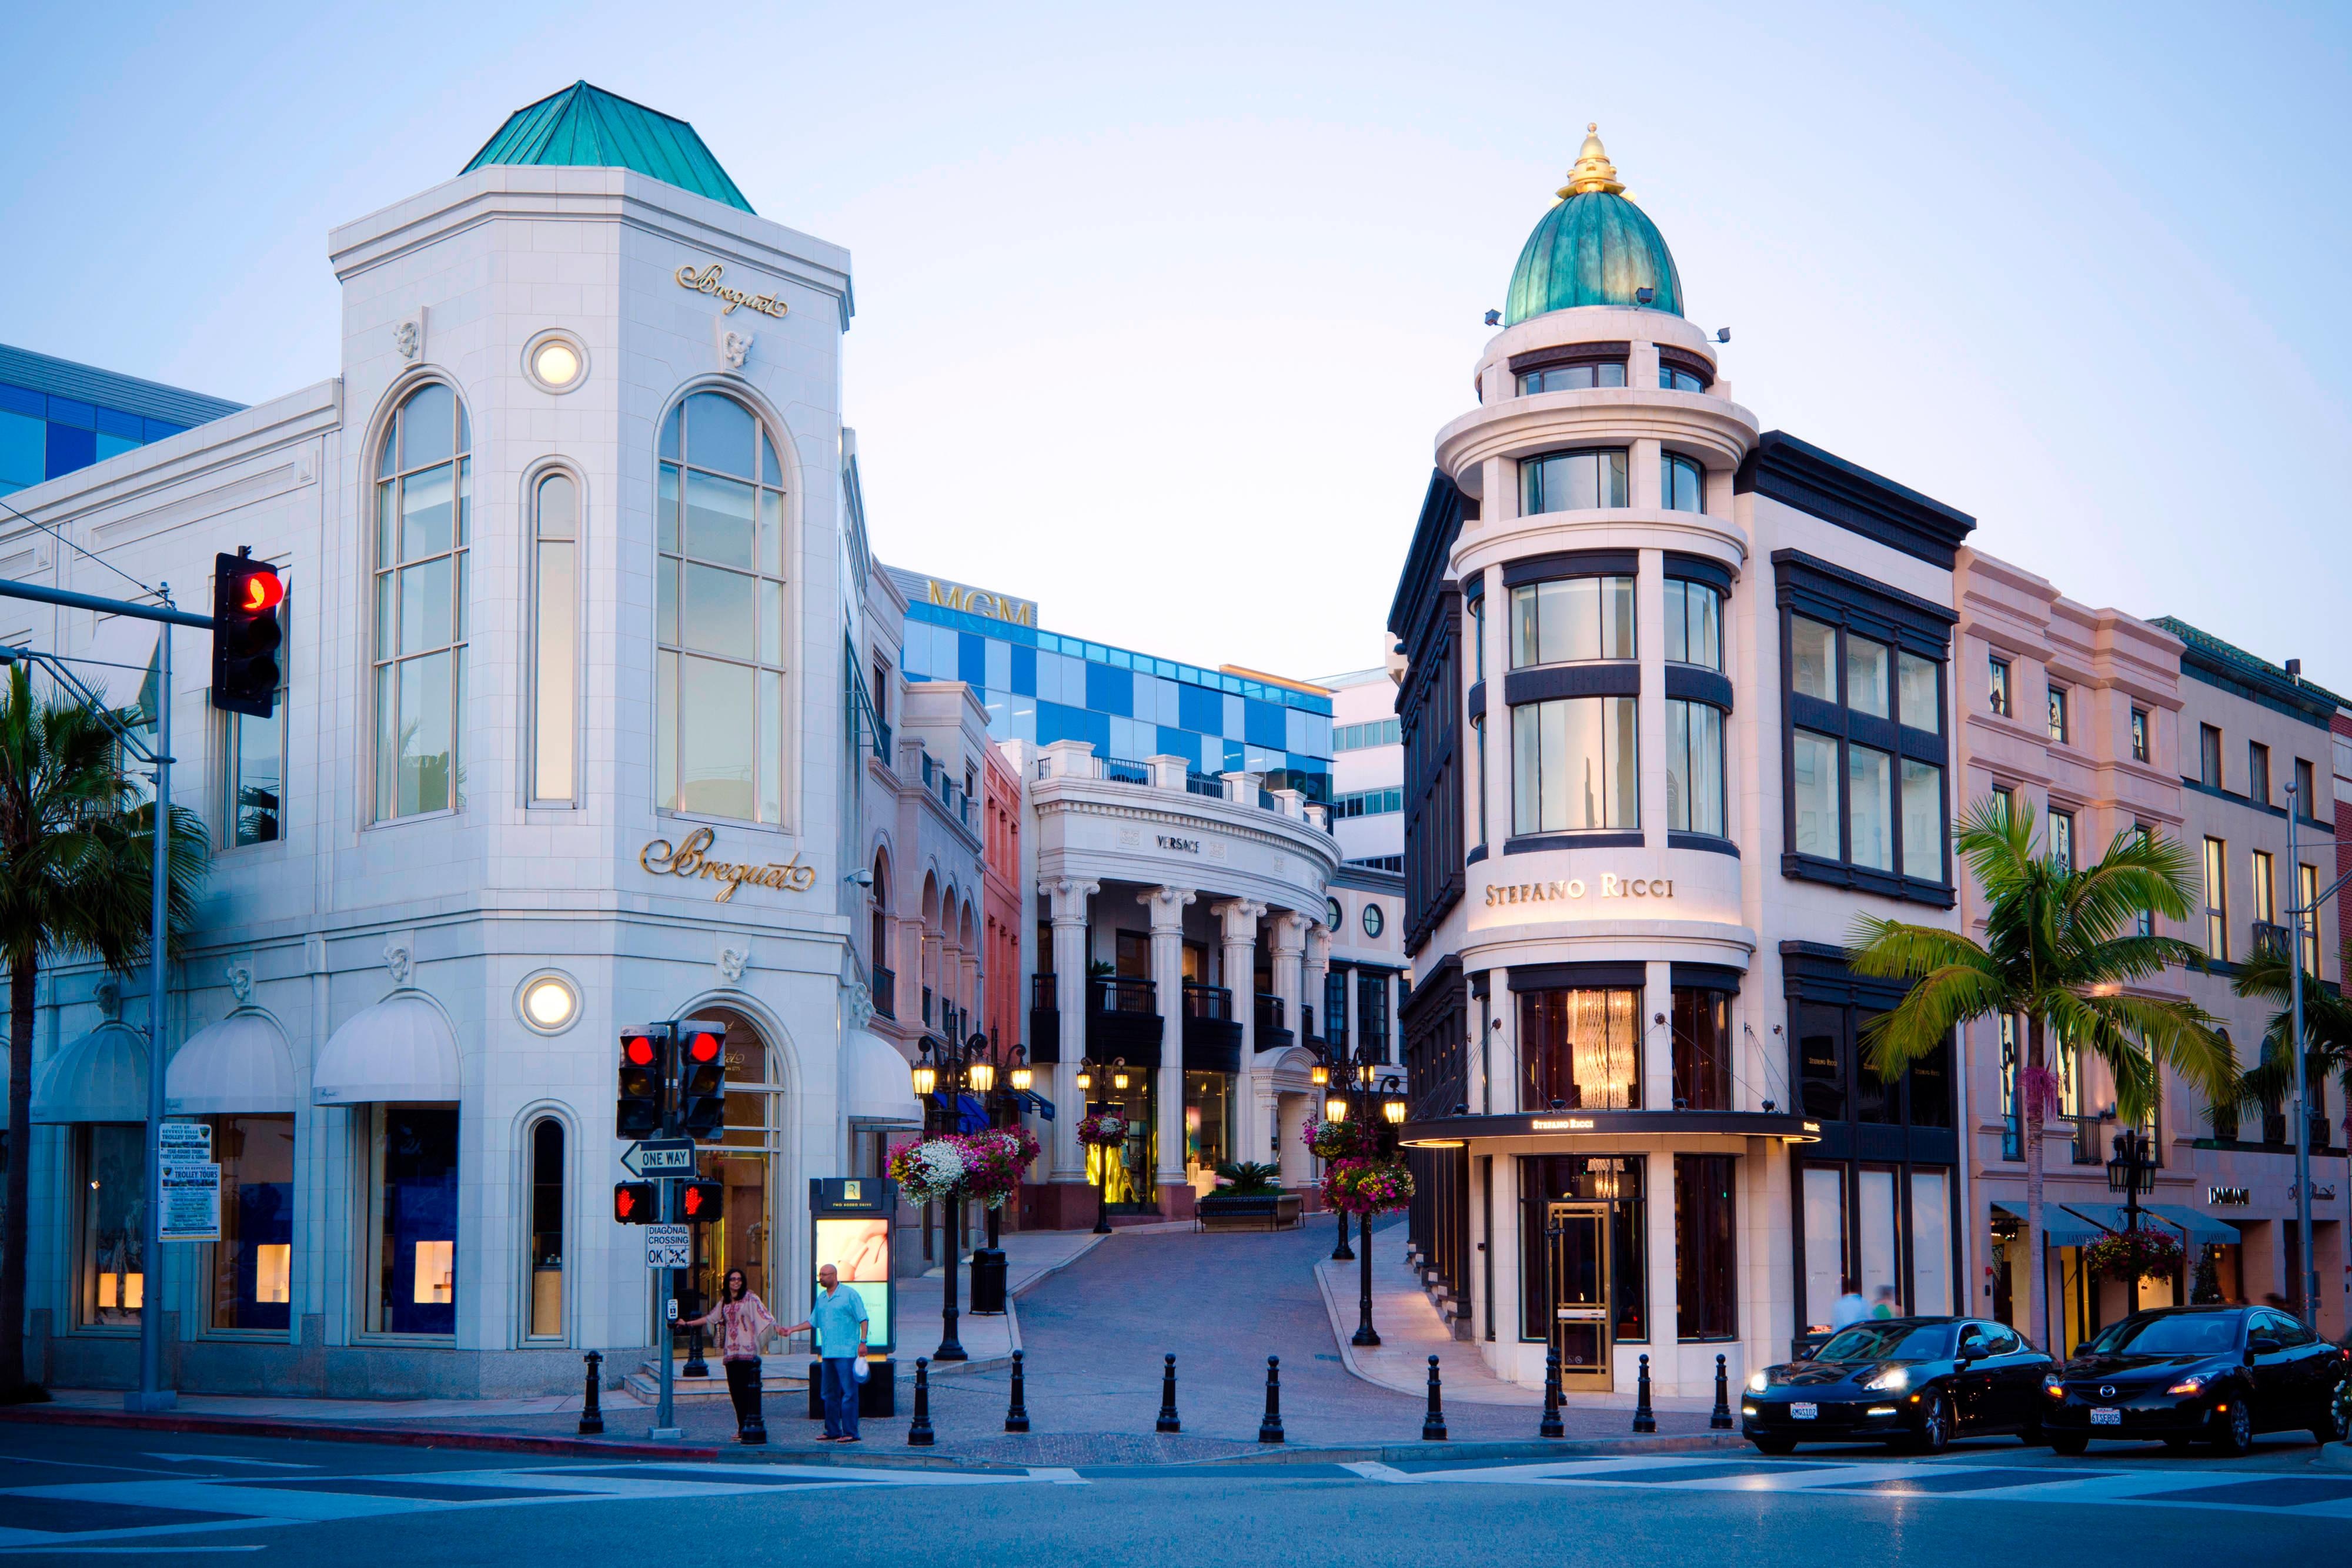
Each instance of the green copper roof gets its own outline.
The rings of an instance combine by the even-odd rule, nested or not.
[[[689,124],[582,81],[514,112],[460,172],[492,165],[624,167],[749,213],[754,210]]]
[[[1504,319],[1507,326],[1549,311],[1584,306],[1601,305],[1654,308],[1678,316],[1683,314],[1678,271],[1660,231],[1633,203],[1614,193],[1594,191],[1570,196],[1551,208],[1530,235],[1513,271]],[[1635,297],[1637,288],[1651,287],[1654,296],[1645,308]]]
[[[2151,623],[2179,638],[2187,646],[2183,665],[2232,677],[2263,695],[2311,714],[2323,726],[2334,709],[2348,706],[2343,698],[2311,681],[2288,674],[2285,670],[2174,616],[2158,616]]]

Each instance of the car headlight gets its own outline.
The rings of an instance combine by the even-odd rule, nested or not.
[[[1901,1366],[1890,1366],[1881,1370],[1863,1381],[1860,1385],[1866,1390],[1881,1392],[1898,1392],[1909,1387],[1909,1376],[1906,1369]]]
[[[2205,1390],[2207,1379],[2203,1375],[2193,1375],[2177,1382],[2167,1390],[2168,1394],[2177,1396],[2197,1396]]]
[[[1759,1369],[1750,1375],[1747,1380],[1747,1386],[1749,1391],[1761,1393],[1769,1387],[1769,1380],[1766,1372]]]

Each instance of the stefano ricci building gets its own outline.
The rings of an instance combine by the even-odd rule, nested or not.
[[[845,250],[756,214],[689,125],[581,84],[519,111],[455,178],[333,230],[327,246],[341,295],[341,362],[331,379],[243,410],[46,465],[10,503],[82,548],[203,609],[215,553],[249,546],[287,580],[282,695],[270,719],[234,718],[207,706],[205,639],[182,634],[174,650],[175,800],[203,814],[217,849],[167,1019],[169,1113],[211,1122],[225,1183],[220,1241],[167,1248],[161,1278],[140,1245],[145,1008],[84,966],[44,976],[31,1127],[10,1130],[11,1154],[33,1162],[30,1298],[35,1375],[74,1385],[129,1382],[142,1313],[167,1313],[167,1379],[181,1388],[452,1395],[577,1388],[581,1350],[647,1345],[654,1302],[639,1233],[610,1224],[616,1032],[627,1024],[693,1014],[727,1023],[727,1129],[703,1171],[726,1184],[724,1223],[697,1228],[698,1283],[736,1264],[786,1320],[805,1303],[806,1178],[850,1169],[857,1130],[919,1120],[902,1061],[866,1023],[858,681],[850,653],[875,603],[838,386],[853,296]],[[16,602],[8,639],[59,651],[127,700],[151,660],[152,627]],[[0,575],[106,595],[122,580],[25,524],[11,522]],[[978,886],[973,839],[956,882]]]
[[[1567,1391],[1627,1396],[1644,1353],[1663,1396],[1710,1393],[1718,1354],[1733,1376],[1785,1356],[1792,1331],[1826,1318],[1840,1267],[1878,1235],[1901,1238],[1888,1278],[1907,1310],[1953,1312],[1960,1222],[1953,1064],[1933,1058],[1889,1087],[1858,1066],[1856,1027],[1894,994],[1846,971],[1843,942],[1858,911],[1954,926],[1953,570],[1972,518],[1760,423],[1721,376],[1715,342],[1685,319],[1683,283],[1659,229],[1626,197],[1597,136],[1588,136],[1567,183],[1524,246],[1496,332],[1475,365],[1476,405],[1447,423],[1389,621],[1401,646],[1407,948],[1414,982],[1401,1013],[1413,1110],[1404,1132],[1420,1176],[1412,1240],[1455,1324],[1507,1378],[1538,1384],[1548,1344],[1559,1350]],[[1799,1263],[1830,1258],[1826,1287]]]

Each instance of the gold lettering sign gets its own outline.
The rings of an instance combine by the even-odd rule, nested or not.
[[[792,892],[806,892],[815,885],[815,868],[801,864],[797,852],[787,863],[726,862],[710,857],[709,852],[716,838],[712,829],[699,826],[675,847],[666,839],[652,840],[640,851],[640,865],[650,873],[713,880],[721,884],[714,900],[728,903],[739,887],[746,883]]]
[[[991,618],[1023,626],[1035,626],[1035,601],[1024,601],[957,583],[925,579],[928,600],[929,603],[986,618]]]
[[[1521,884],[1494,884],[1486,889],[1486,906],[1532,902],[1583,899],[1589,889],[1584,879],[1571,878]],[[1657,878],[1624,878],[1605,873],[1598,878],[1597,896],[1603,898],[1648,898],[1671,899],[1674,895],[1672,879]]]
[[[1533,1119],[1530,1124],[1531,1130],[1538,1132],[1552,1131],[1593,1131],[1596,1124],[1591,1118],[1570,1117],[1562,1119]]]
[[[722,316],[741,306],[780,319],[787,315],[789,307],[772,295],[753,296],[720,282],[724,271],[721,265],[714,262],[698,270],[690,264],[679,267],[675,276],[680,287],[725,301]]]

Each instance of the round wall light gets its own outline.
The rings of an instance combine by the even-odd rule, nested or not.
[[[526,978],[517,993],[518,1012],[526,1026],[538,1033],[551,1035],[562,1033],[575,1022],[580,1012],[578,988],[568,977],[553,972],[541,972]]]
[[[542,390],[553,393],[568,392],[585,379],[587,362],[584,348],[569,334],[551,330],[535,335],[525,347],[524,368],[530,380]]]

